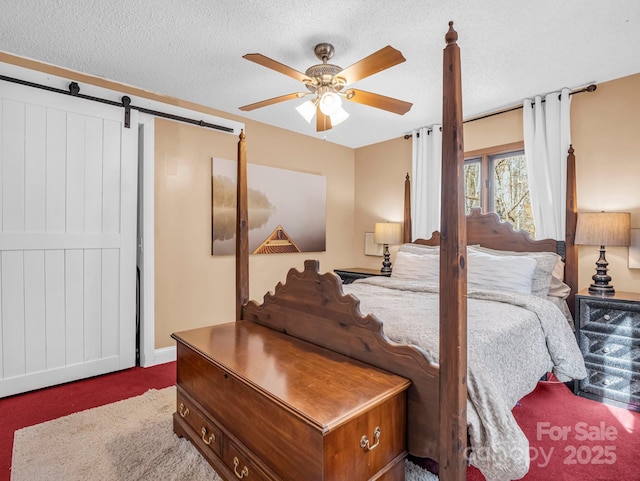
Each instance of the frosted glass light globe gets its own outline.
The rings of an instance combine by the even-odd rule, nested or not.
[[[335,113],[341,108],[342,102],[339,95],[333,92],[327,92],[321,97],[319,106],[322,113],[326,115],[330,116]]]

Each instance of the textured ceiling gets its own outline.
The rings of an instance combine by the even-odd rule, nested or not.
[[[521,103],[524,98],[568,87],[572,89],[640,72],[640,1],[636,0],[382,0],[326,0],[322,3],[297,0],[259,1],[233,0],[0,0],[0,47],[2,51],[122,82],[354,148],[401,136],[415,128],[441,122],[442,49],[449,19],[455,22],[462,58],[464,118]],[[357,88],[412,102],[414,107],[403,116],[349,102],[344,105],[351,117],[325,133],[317,133],[294,109],[303,100],[293,100],[246,113],[239,111],[240,106],[304,89],[299,81],[241,58],[245,53],[260,53],[302,72],[317,61],[312,48],[323,41],[335,45],[335,55],[331,62],[345,68],[388,44],[403,52],[406,62],[352,84]]]

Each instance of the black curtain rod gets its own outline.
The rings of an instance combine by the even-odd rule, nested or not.
[[[1,75],[0,80],[19,84],[52,92],[67,95],[114,106],[123,107],[125,110],[125,127],[130,129],[130,108],[138,111],[156,116],[213,129],[231,133],[235,132],[233,128],[218,125],[206,122],[202,120],[196,120],[189,118],[137,106],[131,105],[131,98],[127,96],[123,96],[120,102],[100,98],[82,94],[80,94],[80,88],[79,84],[75,82],[71,82],[67,90],[60,89],[45,85]]]
[[[508,112],[517,110],[523,108],[523,105],[519,105],[509,108],[508,108],[491,113],[465,120],[462,122],[465,123],[472,122]],[[569,92],[569,95],[572,95],[585,92],[594,92],[597,88],[596,84],[592,84],[580,90]],[[404,140],[412,138],[412,134],[408,134],[404,135]],[[431,128],[427,131],[428,135],[432,130]],[[545,103],[545,98],[540,101]],[[559,93],[558,98],[560,99],[561,95]],[[419,133],[417,133],[417,137],[419,137]]]

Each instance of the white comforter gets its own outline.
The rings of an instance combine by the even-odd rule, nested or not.
[[[501,481],[519,479],[529,470],[529,443],[510,412],[519,400],[534,389],[539,379],[547,372],[554,372],[561,381],[584,378],[586,374],[584,362],[573,333],[564,314],[552,303],[539,297],[501,292],[479,291],[468,291],[468,393],[467,418],[471,449],[468,460],[481,470],[488,481]],[[437,363],[439,356],[439,299],[435,289],[418,282],[372,277],[343,286],[344,292],[354,294],[360,301],[360,308],[364,314],[373,313],[382,321],[385,335],[393,341],[417,345],[426,351],[430,360]]]

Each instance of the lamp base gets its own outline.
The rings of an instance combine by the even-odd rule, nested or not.
[[[392,272],[390,258],[390,254],[388,246],[388,244],[384,244],[384,258],[380,272],[383,273],[390,273]]]
[[[613,286],[609,285],[601,285],[591,284],[588,289],[589,293],[591,294],[605,296],[610,296],[615,294],[615,290]]]
[[[607,274],[607,270],[608,263],[605,257],[605,247],[601,245],[599,258],[596,264],[596,273],[592,277],[593,282],[588,289],[591,294],[607,296],[608,295],[615,295],[615,290],[609,282],[613,279]]]

